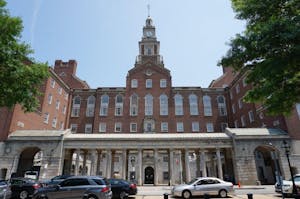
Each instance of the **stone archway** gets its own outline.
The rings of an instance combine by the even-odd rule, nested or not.
[[[144,173],[144,184],[154,184],[154,171],[153,167],[149,166],[145,168]]]
[[[275,184],[277,176],[278,177],[282,173],[280,168],[279,159],[279,151],[275,148],[273,146],[269,146],[265,145],[266,146],[260,146],[256,148],[254,152],[255,158],[256,167],[258,180],[259,180],[261,184]]]
[[[22,151],[20,155],[18,164],[17,171],[15,175],[19,177],[24,177],[25,172],[28,171],[38,171],[39,174],[42,158],[42,152],[40,148],[36,147],[28,147]]]

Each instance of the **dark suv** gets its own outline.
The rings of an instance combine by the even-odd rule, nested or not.
[[[34,193],[33,199],[70,199],[68,198],[77,199],[111,199],[112,195],[111,189],[108,182],[104,178],[96,176],[73,176],[61,182],[57,185],[41,188]]]

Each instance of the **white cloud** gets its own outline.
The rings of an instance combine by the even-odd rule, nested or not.
[[[31,25],[30,32],[30,42],[33,48],[35,36],[35,30],[38,17],[39,12],[42,2],[42,0],[35,0],[34,3],[34,7],[33,12]]]

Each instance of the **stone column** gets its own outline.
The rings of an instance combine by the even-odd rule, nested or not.
[[[142,182],[142,151],[140,148],[138,151],[138,166],[139,164],[138,169],[139,167],[138,174],[138,184],[140,185],[144,184]]]
[[[154,170],[154,185],[158,185],[158,161],[155,160],[158,160],[158,150],[156,149],[154,149],[154,161],[155,159],[154,163],[155,161]]]
[[[125,179],[126,181],[127,177],[126,179],[128,161],[127,160],[127,151],[125,148],[123,151],[123,164],[122,173],[123,179]]]
[[[80,157],[80,149],[76,149],[75,151],[76,155],[75,164],[75,169],[74,173],[75,175],[79,175],[79,171]]]
[[[185,149],[185,161],[186,175],[186,182],[189,182],[190,180],[190,172],[189,157],[189,150],[187,149]]]
[[[112,153],[111,149],[107,149],[106,151],[107,155],[107,163],[106,172],[106,176],[107,178],[111,178],[111,170],[112,166],[111,168],[112,164]]]
[[[217,161],[218,171],[218,177],[221,179],[223,179],[222,163],[221,159],[220,150],[218,147],[216,150]]]
[[[201,150],[200,163],[200,167],[202,172],[202,176],[205,177],[207,177],[206,162],[206,158],[205,151],[203,150]]]
[[[87,175],[87,171],[88,173],[86,163],[87,161],[88,151],[84,151],[83,158],[83,166],[82,175]]]
[[[174,153],[173,149],[169,149],[169,180],[170,186],[174,183],[173,176],[174,167],[173,169],[174,166],[173,164],[174,162]]]
[[[98,155],[96,149],[93,149],[91,152],[91,162],[90,175],[96,175],[97,165],[98,159]]]

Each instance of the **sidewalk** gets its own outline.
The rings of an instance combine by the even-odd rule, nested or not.
[[[279,199],[282,198],[275,195],[263,195],[259,194],[257,195],[253,195],[253,199]],[[136,195],[138,196],[130,197],[128,198],[133,199],[162,199],[164,198],[163,194],[162,196],[152,196],[146,195],[148,196]],[[248,199],[248,196],[246,195],[240,195],[236,196],[228,196],[228,199]],[[216,199],[220,198],[217,196],[212,196],[211,198]],[[198,199],[202,198],[203,199],[203,197],[193,197],[193,199]],[[174,197],[170,196],[167,198],[174,199]]]

